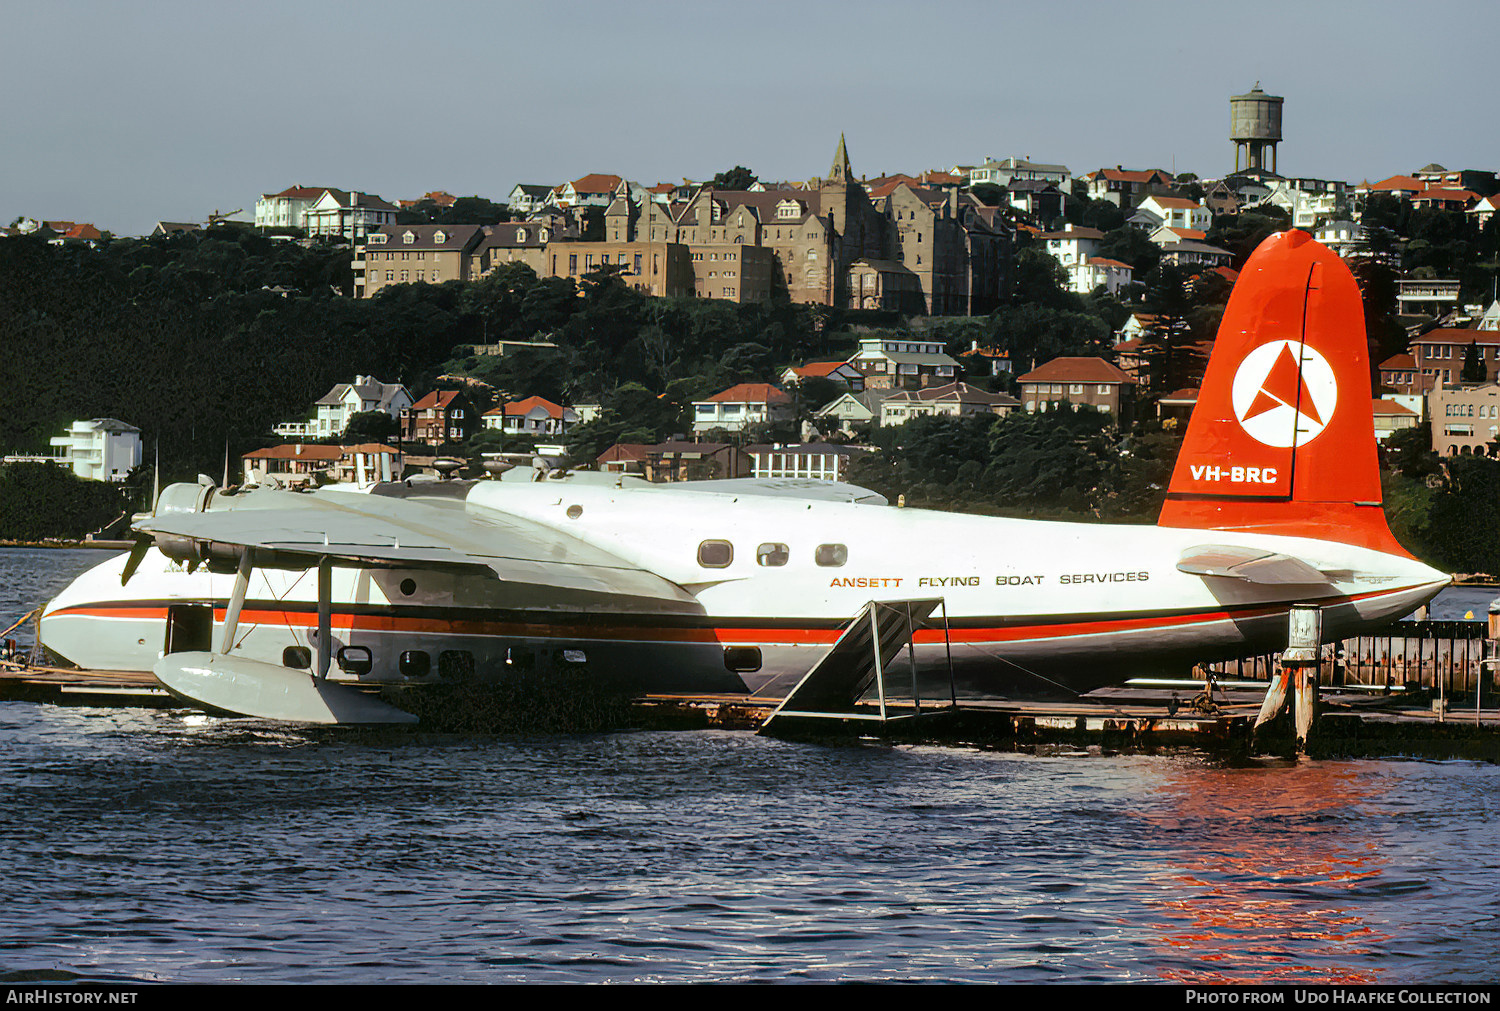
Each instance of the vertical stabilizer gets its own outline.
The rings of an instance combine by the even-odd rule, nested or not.
[[[1239,530],[1313,537],[1405,554],[1391,535],[1382,508],[1362,296],[1349,270],[1335,254],[1298,229],[1268,237],[1246,263],[1229,300],[1159,521],[1162,526]]]

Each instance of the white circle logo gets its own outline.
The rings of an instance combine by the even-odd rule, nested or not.
[[[1334,371],[1323,356],[1309,345],[1284,338],[1261,345],[1245,356],[1236,373],[1232,388],[1232,402],[1236,418],[1246,433],[1265,445],[1282,448],[1304,445],[1319,435],[1330,422],[1337,404],[1338,390]]]

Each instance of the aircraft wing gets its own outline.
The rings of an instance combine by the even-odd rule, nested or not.
[[[823,501],[887,505],[889,500],[875,491],[847,483],[808,478],[734,478],[694,482],[688,487],[679,490],[801,499]],[[673,490],[674,485],[655,486],[662,490]]]
[[[1185,549],[1176,566],[1178,570],[1189,574],[1230,578],[1260,584],[1323,584],[1330,581],[1329,575],[1303,560],[1289,555],[1241,546],[1225,545],[1200,545]]]
[[[461,500],[395,498],[353,493],[298,493],[258,488],[232,497],[218,497],[206,512],[174,512],[142,518],[133,525],[136,532],[153,536],[171,558],[189,554],[192,541],[206,557],[210,544],[255,549],[256,564],[287,568],[311,568],[324,556],[355,567],[443,569],[484,573],[502,580],[617,597],[645,598],[644,602],[691,610],[696,599],[676,584],[583,541],[522,518],[470,512]]]

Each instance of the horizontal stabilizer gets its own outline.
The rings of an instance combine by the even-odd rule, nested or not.
[[[202,652],[169,653],[153,665],[153,675],[173,694],[214,710],[274,720],[321,724],[378,724],[417,723],[417,717],[348,685],[316,679],[310,673],[244,657]]]
[[[1260,584],[1293,584],[1304,585],[1329,583],[1329,576],[1303,560],[1288,555],[1248,547],[1224,545],[1200,545],[1186,549],[1176,566],[1179,571],[1196,575],[1229,578]]]

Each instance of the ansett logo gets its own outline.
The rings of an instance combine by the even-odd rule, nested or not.
[[[1325,358],[1313,348],[1300,342],[1286,339],[1263,344],[1246,355],[1235,374],[1231,394],[1235,416],[1246,433],[1265,445],[1280,448],[1304,445],[1319,435],[1331,420],[1337,404],[1338,390],[1335,374]]]

